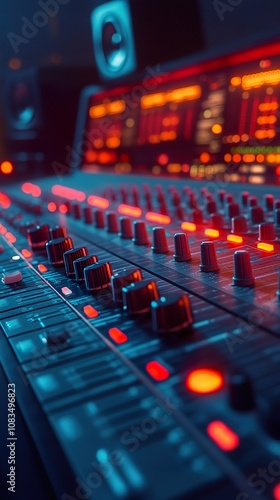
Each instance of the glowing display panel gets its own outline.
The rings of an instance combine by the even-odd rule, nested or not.
[[[119,173],[135,172],[188,177],[199,179],[224,178],[232,182],[249,182],[255,184],[279,182],[280,150],[279,134],[276,133],[279,126],[280,84],[280,42],[198,65],[160,74],[155,77],[142,78],[142,82],[96,93],[86,100],[86,143],[82,155],[82,166],[87,172],[99,168],[112,168]]]

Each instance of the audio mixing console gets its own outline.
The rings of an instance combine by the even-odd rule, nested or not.
[[[142,79],[140,85],[131,84],[112,89],[87,88],[82,99],[75,144],[67,153],[66,165],[53,165],[58,175],[5,186],[0,194],[0,260],[2,272],[0,291],[1,353],[7,380],[16,385],[16,398],[53,488],[55,499],[240,500],[280,499],[280,371],[280,283],[280,222],[278,114],[279,104],[279,43],[197,67],[187,68]]]

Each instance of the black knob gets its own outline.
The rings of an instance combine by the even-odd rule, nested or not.
[[[96,228],[100,228],[100,229],[105,227],[105,218],[104,213],[102,210],[98,209],[96,209],[94,213],[94,219]]]
[[[249,252],[245,250],[239,250],[234,253],[234,270],[233,285],[245,287],[243,286],[249,286],[253,285],[255,280],[253,275],[252,270]]]
[[[248,227],[247,220],[244,216],[239,215],[232,218],[231,223],[231,228],[232,226],[231,232],[234,234],[242,234],[247,232],[248,231]]]
[[[192,256],[190,251],[188,239],[187,235],[184,233],[176,233],[174,236],[174,240],[175,252],[173,256],[175,261],[177,262],[181,262],[191,260]]]
[[[73,264],[75,275],[75,279],[80,282],[85,280],[84,279],[84,269],[89,266],[97,262],[98,262],[98,256],[94,255],[88,255],[74,260]]]
[[[50,263],[55,265],[64,263],[63,256],[64,253],[69,250],[73,248],[73,243],[71,238],[69,237],[65,237],[67,238],[58,238],[51,240],[46,244],[46,248],[48,257]]]
[[[123,239],[132,239],[133,235],[131,219],[127,217],[122,217],[119,219],[120,223],[120,231],[119,236]]]
[[[134,236],[133,240],[134,244],[139,245],[148,245],[149,243],[147,232],[146,225],[144,221],[135,221],[133,225],[134,229]]]
[[[84,216],[84,220],[86,224],[92,224],[93,222],[93,215],[92,208],[87,206],[88,207],[84,207],[83,212]]]
[[[259,238],[258,236],[259,241],[271,241],[275,240],[276,236],[274,225],[273,223],[263,223],[259,225]]]
[[[122,289],[126,286],[130,285],[132,283],[140,281],[143,279],[141,270],[136,268],[132,269],[124,269],[117,272],[111,277],[111,284],[112,288],[113,300],[118,303],[122,303],[123,300],[122,295]]]
[[[280,226],[280,208],[278,208],[274,210],[274,220],[276,225],[279,226]]]
[[[87,290],[92,291],[97,291],[108,287],[110,283],[111,277],[113,273],[111,264],[108,262],[103,263],[96,263],[85,268],[84,271],[85,283]]]
[[[60,238],[60,237],[64,238],[68,236],[66,227],[57,225],[49,229],[49,239],[53,239]]]
[[[277,440],[280,440],[280,401],[277,399],[270,400],[265,400],[262,407],[260,409],[260,417],[262,424],[266,431],[268,435]]]
[[[156,301],[152,301],[151,305],[152,327],[155,332],[160,333],[171,333],[186,330],[193,323],[193,319],[190,300],[187,294],[183,293],[181,294],[175,293],[174,295],[167,297],[162,297]]]
[[[76,203],[74,203],[72,209],[73,207],[73,214],[75,219],[81,219],[82,215],[82,210],[80,204]]]
[[[166,236],[165,229],[161,227],[154,227],[153,229],[152,238],[153,244],[151,248],[154,253],[168,253],[169,250]]]
[[[212,227],[216,229],[222,229],[224,227],[224,223],[223,216],[221,214],[215,213],[216,214],[212,214],[211,217]]]
[[[229,374],[228,386],[229,396],[229,401],[231,406],[234,410],[241,411],[247,411],[253,409],[255,405],[254,402],[254,397],[253,390],[250,378],[245,374],[237,371]]]
[[[264,223],[264,216],[262,207],[256,206],[251,206],[250,209],[250,219],[252,224],[256,225],[257,224],[261,224],[263,221]]]
[[[106,212],[107,230],[110,233],[118,233],[119,230],[118,225],[118,221],[116,212],[110,211],[112,212]]]
[[[37,226],[33,228],[33,227],[27,230],[27,237],[29,245],[33,250],[44,248],[46,244],[49,239],[49,227],[46,223],[45,225]]]
[[[139,314],[143,314],[149,312],[151,307],[151,301],[159,299],[159,294],[156,282],[152,280],[143,280],[129,285],[123,288],[122,295],[123,293],[123,307],[124,311],[131,315]]]
[[[69,276],[75,275],[74,265],[74,261],[78,259],[88,255],[88,251],[86,247],[82,247],[78,248],[74,248],[64,253],[63,257],[65,266],[66,274]]]
[[[219,270],[219,266],[217,261],[216,252],[215,246],[213,242],[209,241],[205,242],[201,242],[201,259],[200,270],[203,272],[214,272]]]

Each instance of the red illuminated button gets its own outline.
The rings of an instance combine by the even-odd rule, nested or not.
[[[207,433],[216,444],[224,451],[231,451],[237,448],[240,442],[238,435],[231,430],[228,426],[221,421],[216,420],[210,423],[207,427]]]
[[[109,329],[108,334],[109,332],[109,335],[114,342],[118,344],[122,344],[126,342],[127,342],[128,338],[126,334],[121,330],[118,328],[114,327],[114,328]]]
[[[274,500],[280,500],[280,483],[278,484],[277,484],[273,490],[273,492]]]
[[[66,287],[64,287],[61,289],[63,294],[66,296],[68,296],[72,294],[73,293],[72,290],[65,286]]]
[[[98,316],[99,314],[97,310],[93,307],[90,305],[85,305],[83,309],[84,313],[88,318],[92,319]]]
[[[48,271],[48,269],[45,265],[41,264],[38,265],[38,270],[42,273],[44,273]]]
[[[146,369],[148,373],[152,378],[158,382],[166,380],[169,376],[169,371],[162,364],[157,361],[151,361],[146,365]]]
[[[27,249],[23,249],[21,252],[23,256],[23,257],[28,258],[32,257],[32,253]]]
[[[204,368],[200,368],[193,371],[187,376],[186,383],[186,387],[192,392],[200,394],[207,394],[215,392],[219,390],[223,385],[223,378],[221,374],[217,371],[212,369]]]

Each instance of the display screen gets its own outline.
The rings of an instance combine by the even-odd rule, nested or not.
[[[226,177],[230,180],[256,183],[277,182],[280,177],[280,141],[279,136],[280,70],[280,44],[274,44],[229,57],[209,62],[190,68],[184,68],[171,72],[154,72],[144,76],[141,82],[124,87],[101,92],[90,97],[87,106],[86,131],[88,141],[82,164],[85,170],[112,168],[118,172],[150,173],[156,175],[172,175],[196,178]]]

